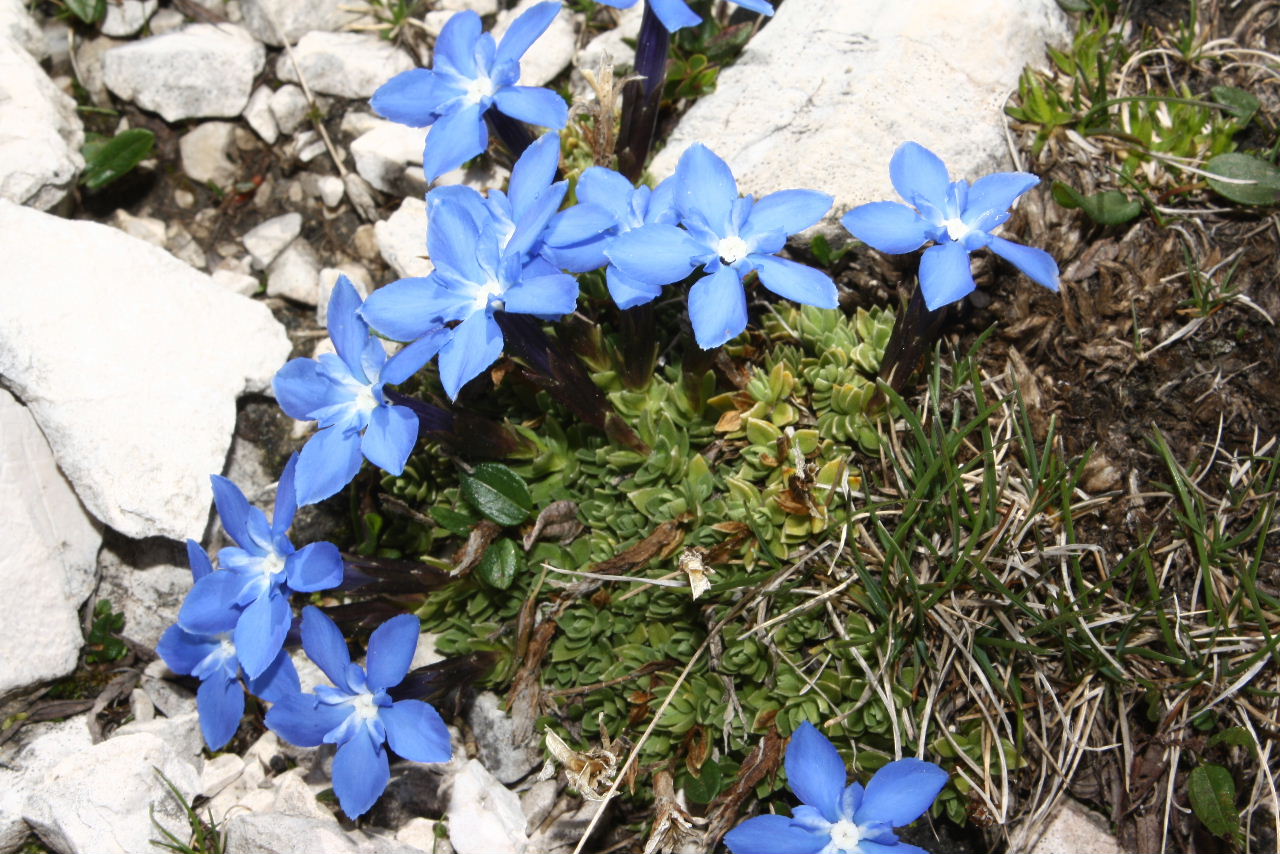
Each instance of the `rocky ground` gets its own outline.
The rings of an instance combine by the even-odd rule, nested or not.
[[[542,852],[571,851],[595,806],[567,790],[564,775],[542,775],[543,750],[512,742],[510,721],[492,694],[475,696],[452,720],[456,759],[447,766],[396,765],[387,795],[357,829],[335,811],[327,771],[331,751],[289,747],[269,733],[240,739],[215,756],[202,749],[191,682],[170,674],[153,652],[191,583],[181,540],[220,544],[210,517],[209,473],[226,473],[256,501],[270,503],[280,466],[301,435],[269,398],[271,377],[290,355],[312,355],[322,343],[328,293],[342,273],[366,292],[401,276],[428,274],[422,150],[425,133],[377,118],[366,100],[391,75],[429,62],[434,37],[454,10],[472,8],[501,30],[523,9],[493,0],[442,0],[408,23],[391,13],[395,4],[324,0],[108,0],[102,22],[85,26],[53,4],[0,0],[0,305],[0,513],[7,544],[0,557],[0,593],[9,605],[0,633],[0,851],[147,852],[159,826],[186,843],[193,829],[174,792],[225,829],[227,852]],[[1043,64],[1043,45],[1068,39],[1068,23],[1052,0],[1000,0],[961,11],[955,3],[788,0],[707,95],[668,117],[669,141],[650,171],[668,175],[687,142],[702,141],[733,165],[744,193],[808,186],[836,196],[836,209],[820,230],[834,235],[836,217],[858,203],[894,197],[885,166],[896,143],[913,138],[941,154],[954,175],[979,175],[1025,155],[1001,111],[1025,64]],[[1210,403],[1160,416],[1192,446],[1201,434],[1185,424],[1211,421],[1234,399],[1241,419],[1226,426],[1242,442],[1251,424],[1277,428],[1275,377],[1264,373],[1226,402],[1231,378],[1190,378],[1196,351],[1169,351],[1141,367],[1143,408],[1120,424],[1108,416],[1118,355],[1098,347],[1099,327],[1128,315],[1119,304],[1065,300],[1063,313],[1046,296],[1003,293],[963,317],[957,336],[1002,321],[1001,366],[1011,351],[1036,363],[1045,417],[1054,412],[1082,425],[1071,452],[1097,445],[1121,484],[1150,459],[1134,450],[1133,432],[1167,395],[1167,379],[1202,382]],[[594,95],[582,70],[597,71],[604,57],[628,67],[640,15],[585,3],[567,6],[524,63],[522,83],[556,86],[586,111]],[[100,191],[79,186],[86,134],[113,135],[130,127],[154,132],[155,150],[139,167]],[[1115,265],[1142,265],[1136,248],[1156,236],[1131,231],[1056,250],[1069,285],[1092,286]],[[1119,851],[1105,824],[1065,799],[1054,808],[1040,851]],[[893,266],[861,261],[843,270],[841,282],[859,289],[852,302],[890,301]],[[1275,332],[1239,308],[1247,333],[1232,358],[1242,366],[1275,357]],[[501,187],[509,165],[496,152],[439,181]],[[1047,191],[1032,199],[1036,237],[1065,232],[1065,213],[1047,213]],[[1065,392],[1084,352],[1098,382]],[[299,656],[305,689],[315,669]],[[109,614],[124,616],[115,643]],[[415,664],[435,660],[427,642]]]

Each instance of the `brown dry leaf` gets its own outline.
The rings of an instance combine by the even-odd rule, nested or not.
[[[542,702],[540,684],[541,665],[557,629],[554,619],[548,618],[532,632],[521,667],[514,678],[512,688],[508,696],[508,706],[511,713],[514,743],[521,743],[532,737],[534,723],[539,715]]]
[[[708,850],[715,846],[723,835],[742,819],[742,805],[754,792],[760,781],[777,771],[782,761],[784,740],[771,725],[765,735],[742,764],[732,785],[718,796],[708,808],[707,817],[708,826],[705,835]]]
[[[683,540],[683,531],[682,520],[674,520],[662,523],[645,539],[615,556],[590,568],[592,572],[605,574],[616,573],[625,573],[641,567],[652,559],[666,557],[673,553]]]
[[[547,539],[564,537],[576,528],[579,532],[583,527],[577,518],[578,508],[576,502],[569,500],[562,500],[551,503],[540,512],[532,528],[524,537],[522,543],[524,549],[527,553],[545,532]]]
[[[464,574],[476,566],[483,556],[485,551],[501,532],[502,528],[492,521],[486,519],[480,521],[472,530],[465,545],[457,554],[453,571],[454,576]]]
[[[724,412],[719,418],[713,430],[718,433],[728,433],[735,432],[742,429],[742,412],[735,409]]]
[[[546,747],[554,760],[564,768],[570,784],[587,800],[604,801],[604,793],[612,782],[617,765],[618,759],[607,743],[584,753],[572,750],[553,730],[547,729],[545,739]]]
[[[704,550],[697,548],[690,548],[684,550],[680,555],[678,561],[679,568],[687,575],[692,593],[692,599],[696,600],[712,586],[707,575],[714,571],[704,564]]]
[[[699,835],[693,824],[705,824],[706,820],[692,817],[675,793],[671,773],[661,769],[654,776],[653,787],[655,796],[654,819],[649,839],[644,847],[644,854],[679,850],[685,843],[697,840]]]

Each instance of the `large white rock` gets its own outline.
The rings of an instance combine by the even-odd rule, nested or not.
[[[512,719],[501,707],[501,700],[491,692],[484,692],[477,696],[468,714],[468,722],[475,737],[480,760],[499,782],[506,784],[514,784],[526,776],[544,761],[541,746],[536,740],[519,743],[515,740]]]
[[[425,184],[412,188],[405,188],[406,167],[413,165],[421,168],[425,143],[429,128],[415,128],[388,121],[376,120],[376,125],[363,133],[350,144],[350,151],[358,173],[375,188],[388,193],[404,192],[408,195],[421,195],[425,190]],[[411,193],[407,190],[417,190]]]
[[[130,537],[201,538],[212,496],[209,475],[223,470],[234,427],[238,394],[268,390],[272,376],[289,355],[290,345],[284,330],[265,306],[231,293],[162,250],[110,227],[90,222],[64,220],[0,200],[0,258],[23,275],[0,278],[0,375],[31,411],[81,500],[96,518]]]
[[[6,744],[0,752],[0,854],[10,854],[18,849],[31,831],[22,816],[27,798],[46,773],[66,756],[92,747],[92,738],[87,725],[88,715],[79,715],[59,722],[34,724],[23,728],[14,740]]]
[[[36,59],[42,59],[49,51],[40,28],[28,13],[24,0],[0,0],[0,39],[15,42],[22,47]]]
[[[125,616],[123,635],[153,649],[166,629],[175,623],[183,599],[194,583],[182,547],[167,541],[152,540],[143,542],[112,543],[102,548],[98,555],[99,580],[96,598],[110,600],[113,610]]]
[[[566,4],[548,27],[521,58],[519,84],[529,86],[544,86],[572,63],[576,49],[576,23],[574,13]],[[493,31],[494,39],[501,39],[515,19],[543,0],[523,0],[516,7],[499,13]]]
[[[407,847],[388,839],[359,831],[345,832],[336,821],[270,812],[251,814],[240,812],[230,817],[226,825],[226,854],[363,854],[421,854],[419,849]]]
[[[300,233],[302,224],[301,214],[292,212],[271,218],[254,227],[243,236],[243,242],[253,259],[253,266],[258,269],[266,269],[275,259]]]
[[[96,521],[86,512],[57,466],[52,452],[29,410],[0,388],[0,518],[5,542],[0,551],[0,599],[22,606],[10,608],[0,624],[0,694],[65,675],[74,669],[82,642],[78,609],[93,587],[96,556],[102,537]]]
[[[525,817],[518,796],[500,783],[479,761],[473,759],[468,761],[453,779],[447,815],[450,840],[457,854],[522,854],[528,842]]]
[[[363,18],[357,4],[344,0],[256,0],[242,0],[241,5],[245,26],[261,41],[273,46],[283,46],[282,38],[292,44],[313,31],[338,31]]]
[[[263,68],[265,57],[264,47],[241,27],[229,24],[194,24],[179,31],[126,44],[108,51],[102,59],[105,84],[115,95],[161,115],[167,121],[204,117],[237,117],[247,105],[254,78]]]
[[[233,150],[235,125],[229,122],[213,121],[200,124],[180,137],[179,146],[183,171],[194,180],[201,183],[209,183],[225,188],[233,183],[238,173],[238,167],[229,159],[229,153]]]
[[[158,9],[158,0],[109,0],[106,4],[106,13],[99,27],[103,34],[112,37],[126,37],[137,33]]]
[[[1066,851],[1075,854],[1128,854],[1110,831],[1106,818],[1070,799],[1065,797],[1059,801],[1040,838],[1031,849],[1031,854],[1061,854]]]
[[[1053,0],[992,0],[979,4],[937,0],[810,0],[782,4],[773,19],[753,38],[739,60],[720,74],[715,92],[699,100],[682,119],[665,147],[654,159],[649,170],[659,180],[673,172],[680,155],[694,141],[707,145],[732,167],[742,193],[762,194],[788,188],[811,188],[832,194],[836,201],[828,222],[857,204],[897,197],[889,179],[888,162],[897,146],[912,139],[939,154],[955,178],[974,179],[989,171],[1008,169],[1002,107],[1025,65],[1043,63],[1046,42],[1066,40],[1065,18]]]
[[[156,771],[160,771],[189,802],[200,789],[199,776],[190,762],[176,754],[173,748],[158,737],[146,732],[110,739],[66,757],[47,772],[26,803],[23,816],[47,845],[64,854],[133,854],[153,850],[149,840],[158,835],[152,821],[184,840],[191,831],[185,812]]]
[[[402,277],[425,277],[435,268],[427,256],[427,218],[425,201],[421,198],[411,196],[404,199],[400,206],[388,219],[375,224],[376,239],[382,257],[391,268]]]
[[[0,198],[46,210],[62,200],[84,163],[79,151],[84,139],[83,128],[75,110],[75,102],[53,84],[30,53],[8,38],[0,37]]]
[[[276,72],[280,80],[297,83],[299,68],[311,91],[354,99],[368,98],[392,76],[415,67],[415,62],[407,53],[375,35],[360,33],[311,32],[305,35],[290,54],[282,54],[277,61]]]
[[[314,307],[318,300],[320,268],[321,264],[315,251],[305,239],[297,238],[273,261],[267,272],[267,295],[287,298]]]

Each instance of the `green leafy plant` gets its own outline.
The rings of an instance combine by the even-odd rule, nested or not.
[[[1240,815],[1236,805],[1236,791],[1235,782],[1230,772],[1224,767],[1214,764],[1202,764],[1192,770],[1187,779],[1187,792],[1193,811],[1208,830],[1216,836],[1239,843],[1241,839]]]
[[[114,661],[124,657],[128,651],[127,645],[118,637],[118,633],[123,629],[125,621],[123,614],[114,612],[110,601],[103,599],[96,603],[94,609],[94,619],[86,640],[86,660],[91,663],[100,663]]]
[[[155,140],[154,133],[145,129],[136,128],[123,131],[110,139],[94,134],[89,134],[82,150],[86,166],[80,176],[80,184],[91,190],[101,189],[128,173],[151,154]]]

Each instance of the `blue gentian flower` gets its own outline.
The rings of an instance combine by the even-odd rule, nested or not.
[[[927,811],[948,779],[948,774],[935,764],[912,758],[893,761],[875,773],[865,789],[856,781],[846,787],[846,768],[834,746],[807,720],[795,732],[786,752],[785,765],[790,789],[804,804],[794,809],[791,819],[780,815],[760,815],[747,820],[725,835],[725,844],[735,854],[928,854],[923,849],[899,841],[892,829],[910,824]]]
[[[706,274],[692,285],[689,294],[689,314],[699,347],[714,349],[744,331],[747,321],[746,299],[742,281],[751,271],[757,271],[762,285],[782,297],[824,308],[837,307],[837,290],[829,275],[804,265],[776,257],[789,236],[818,222],[831,206],[833,197],[812,190],[787,190],[771,193],[756,201],[753,196],[739,197],[736,182],[724,161],[701,144],[694,144],[682,155],[675,171],[673,193],[682,229],[670,224],[650,223],[615,237],[606,250],[607,258],[627,276],[651,288],[679,281],[701,265]]]
[[[547,229],[543,254],[560,267],[575,273],[606,267],[606,280],[611,296],[620,308],[627,309],[649,302],[661,294],[661,286],[648,284],[625,275],[606,257],[606,250],[616,236],[650,223],[675,225],[679,216],[674,203],[674,178],[668,178],[653,189],[643,185],[635,188],[621,173],[602,167],[591,167],[583,172],[578,182],[576,192],[579,204],[558,213]]]
[[[433,333],[444,323],[458,322],[448,342],[440,349],[438,364],[442,383],[450,399],[455,399],[462,386],[492,364],[503,353],[504,339],[494,315],[498,311],[554,318],[574,311],[578,293],[578,282],[541,257],[544,232],[567,191],[567,181],[553,182],[559,159],[559,137],[548,133],[528,148],[513,167],[508,194],[491,190],[487,199],[466,186],[439,187],[427,195],[429,254],[436,268],[428,277],[401,279],[375,291],[365,302],[360,314],[379,332],[397,340],[412,341]]]
[[[240,664],[232,635],[241,611],[228,601],[217,616],[211,615],[207,623],[208,633],[192,633],[177,624],[168,628],[157,645],[157,652],[175,673],[194,676],[202,680],[196,697],[202,733],[208,748],[216,751],[226,745],[235,734],[245,709],[244,691],[239,681]],[[269,703],[300,691],[299,678],[290,658],[282,649],[258,677],[249,680],[249,690]],[[213,571],[209,557],[197,543],[188,539],[187,549],[194,580],[198,581]]]
[[[404,382],[434,356],[450,335],[443,327],[433,330],[388,360],[382,341],[372,336],[366,322],[358,314],[362,301],[348,278],[341,276],[333,290],[329,305],[328,326],[337,354],[323,354],[317,359],[297,358],[288,362],[274,377],[273,389],[282,409],[294,419],[318,421],[319,431],[309,439],[299,455],[296,478],[297,501],[304,506],[331,496],[350,482],[360,468],[362,456],[389,473],[399,476],[416,442],[419,424],[417,415],[409,407],[392,405],[382,387]]]
[[[921,292],[930,311],[962,299],[975,289],[968,253],[985,246],[1011,263],[1036,282],[1053,291],[1058,291],[1058,265],[1046,251],[1017,244],[995,235],[991,232],[1010,218],[1009,209],[1018,197],[1039,183],[1039,177],[1028,173],[995,173],[979,179],[971,185],[965,180],[950,182],[945,164],[934,153],[912,141],[900,146],[890,161],[890,176],[895,189],[912,207],[891,201],[872,202],[853,209],[842,218],[842,224],[855,237],[882,252],[893,254],[912,252],[929,241],[936,243],[921,256],[919,275]]]
[[[400,683],[408,672],[420,634],[419,618],[408,613],[388,620],[370,635],[365,668],[351,662],[345,640],[335,623],[316,607],[304,608],[301,630],[303,647],[310,658],[324,671],[335,687],[317,686],[315,693],[295,693],[276,702],[265,717],[268,727],[293,744],[303,747],[331,743],[338,745],[332,771],[334,791],[344,812],[353,819],[367,811],[383,792],[389,780],[389,762],[386,746],[402,757],[417,762],[448,762],[452,755],[449,731],[437,711],[424,701],[410,699],[393,701],[387,691]]]
[[[228,606],[236,610],[232,639],[241,666],[251,680],[260,677],[277,658],[292,620],[289,598],[292,592],[311,592],[336,587],[343,579],[344,565],[336,545],[323,541],[296,549],[286,535],[297,509],[294,477],[299,455],[293,454],[286,465],[278,484],[273,523],[269,523],[263,511],[250,505],[241,490],[230,480],[216,475],[212,477],[215,501],[224,529],[239,546],[220,549],[218,556],[220,568],[199,578],[185,600],[178,617],[178,625],[193,635],[218,635],[226,631]]]
[[[396,75],[376,91],[371,102],[375,111],[390,120],[415,127],[431,126],[424,152],[424,171],[429,182],[485,151],[489,143],[484,114],[491,106],[517,120],[560,130],[567,124],[568,109],[563,99],[550,89],[515,85],[520,75],[520,59],[561,10],[559,1],[538,3],[516,19],[498,44],[491,34],[481,32],[481,16],[470,10],[459,12],[447,21],[434,48],[434,69],[415,69]]]
[[[701,23],[702,18],[694,12],[684,0],[647,0],[651,9],[661,22],[666,30],[673,33],[680,29]],[[736,4],[754,12],[771,17],[774,13],[773,7],[763,0],[730,0]],[[599,0],[603,4],[622,9],[629,8],[635,4],[636,0]]]

